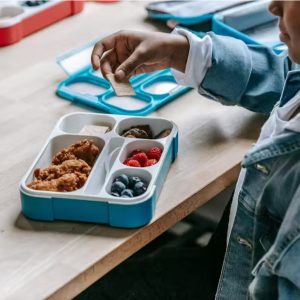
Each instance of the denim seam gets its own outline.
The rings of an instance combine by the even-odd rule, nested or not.
[[[263,206],[261,207],[259,212],[255,211],[255,215],[259,217],[266,217],[272,220],[272,222],[276,222],[277,224],[281,224],[282,220],[276,217],[268,210],[266,206]]]
[[[222,279],[226,278],[225,273],[226,271],[227,273],[227,262],[226,264],[231,249],[232,249],[233,246],[231,240],[232,242],[232,237],[231,235],[234,231],[234,225],[236,224],[235,220],[234,223],[232,227],[230,236],[228,244],[226,249],[225,256],[223,262],[221,273],[219,279],[218,288],[217,286],[216,296],[219,295],[221,295],[221,293],[223,290],[224,284],[224,280]],[[242,205],[244,206],[242,202],[240,202],[240,198],[245,194],[243,190],[241,190],[238,196],[238,202]],[[237,211],[235,217],[237,216],[238,210],[237,208]],[[245,206],[246,211],[248,211],[248,210]],[[217,299],[216,297],[215,299]]]
[[[227,273],[227,260],[230,253],[230,251],[233,245],[232,246],[232,242],[230,242],[231,238],[230,236],[229,242],[227,246],[223,263],[221,273],[219,279],[218,288],[217,286],[216,296],[220,295],[220,297],[224,287],[224,280],[222,279],[226,278],[225,273],[226,271]],[[233,231],[233,226],[232,228],[232,233]],[[217,297],[214,298],[217,299]]]
[[[273,257],[271,255],[270,260],[271,265],[272,263],[272,271],[275,273],[278,265],[283,258],[287,253],[292,246],[300,239],[300,228],[296,228],[295,230],[296,231],[292,233],[290,237],[288,236],[286,240],[288,244],[281,252],[278,256],[277,254],[277,258]],[[274,260],[273,265],[271,260],[272,259],[274,258]]]
[[[224,291],[224,286],[225,282],[224,281],[227,277],[226,273],[228,272],[228,263],[227,261],[232,248],[234,249],[235,245],[233,243],[237,243],[237,239],[232,235],[230,235],[230,237],[229,242],[227,246],[220,276],[215,299],[219,299],[219,296],[222,297],[223,289]],[[254,210],[246,207],[246,203],[240,201],[243,196],[249,195],[242,190],[241,190],[238,197],[238,202],[244,210],[244,213],[249,214],[250,214],[250,217],[254,217]],[[250,273],[248,281],[250,285],[252,278],[252,277],[251,273]],[[234,227],[236,224],[236,222],[234,222],[231,232],[231,233],[235,232]],[[239,207],[236,213],[236,216],[238,213]],[[253,254],[252,256],[252,261],[253,259]]]
[[[242,166],[245,167],[260,161],[275,157],[282,155],[284,155],[294,151],[299,151],[300,149],[300,142],[298,142],[294,144],[295,145],[285,147],[283,146],[272,146],[267,149],[264,149],[260,150],[252,155],[250,154],[251,155],[245,157],[243,163],[242,161]]]
[[[238,201],[239,205],[240,203],[250,215],[251,217],[255,216],[255,207],[254,209],[249,206],[246,201],[244,201],[240,199],[248,196],[249,197],[251,196],[242,189],[239,194]]]

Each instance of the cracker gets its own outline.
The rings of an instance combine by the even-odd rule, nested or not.
[[[89,125],[88,125],[86,125],[81,129],[80,134],[96,136],[107,133],[107,132],[111,131],[111,128],[108,126]]]
[[[117,96],[135,96],[136,94],[132,86],[129,81],[125,82],[123,82],[117,81],[114,74],[108,74],[107,77],[111,84]]]

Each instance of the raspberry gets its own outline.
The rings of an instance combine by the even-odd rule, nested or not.
[[[148,158],[151,159],[157,159],[155,160],[159,161],[162,153],[162,150],[161,149],[157,147],[154,147],[150,149],[147,153]]]
[[[132,157],[129,157],[125,160],[124,160],[123,164],[127,165],[128,161],[132,160]]]
[[[132,159],[130,159],[126,164],[127,166],[134,167],[141,167],[140,163],[136,160]]]
[[[145,167],[149,167],[156,164],[158,161],[155,159],[151,159],[147,160],[147,161],[144,166]]]
[[[137,150],[133,150],[131,154],[131,157],[135,155],[136,154],[144,152],[144,151],[140,149],[135,149]]]
[[[132,159],[137,160],[139,162],[141,166],[144,166],[148,159],[147,155],[143,152],[139,153],[138,153],[134,155],[133,155]]]

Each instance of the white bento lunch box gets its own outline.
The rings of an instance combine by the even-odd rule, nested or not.
[[[137,227],[147,224],[153,217],[157,200],[171,164],[176,158],[178,151],[178,130],[175,124],[168,120],[160,118],[127,116],[77,112],[65,115],[59,120],[39,154],[20,183],[20,189],[23,213],[27,218],[46,221],[63,220],[104,223],[112,226],[130,228]],[[53,156],[64,148],[84,139],[92,140],[99,148],[101,152],[97,158],[85,184],[77,190],[69,192],[55,192],[31,189],[26,185],[34,179],[34,170],[38,168],[47,168],[51,163]],[[139,176],[147,186],[146,191],[141,195],[130,198],[111,196],[111,187],[114,179],[121,174],[129,176]],[[131,167],[123,164],[133,150],[140,149],[147,151],[153,147],[159,147],[162,151],[161,157],[157,163],[149,167]],[[154,136],[166,129],[171,130],[169,135],[163,138],[153,139],[130,138],[121,136],[123,132],[129,128],[142,125],[149,125]],[[111,132],[90,135],[81,133],[83,127],[90,126],[110,126]]]

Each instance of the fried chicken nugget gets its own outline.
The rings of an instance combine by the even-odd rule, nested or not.
[[[88,176],[84,174],[77,172],[69,174],[65,174],[58,178],[49,180],[35,180],[29,184],[28,185],[29,188],[36,190],[41,190],[57,192],[68,192],[76,190],[82,187],[86,181]]]
[[[88,176],[91,170],[91,167],[84,161],[80,159],[79,160],[75,159],[71,159],[73,160],[68,160],[64,161],[61,165],[51,165],[47,168],[43,169],[37,169],[33,172],[37,180],[49,180],[56,179],[66,174],[74,173],[75,171],[81,173],[85,174]]]
[[[63,161],[77,159],[81,159],[85,161],[88,165],[92,167],[94,164],[100,152],[99,148],[98,148],[92,140],[89,140],[85,139],[74,144],[69,147],[62,150],[53,157],[52,164],[57,165],[61,164]]]

